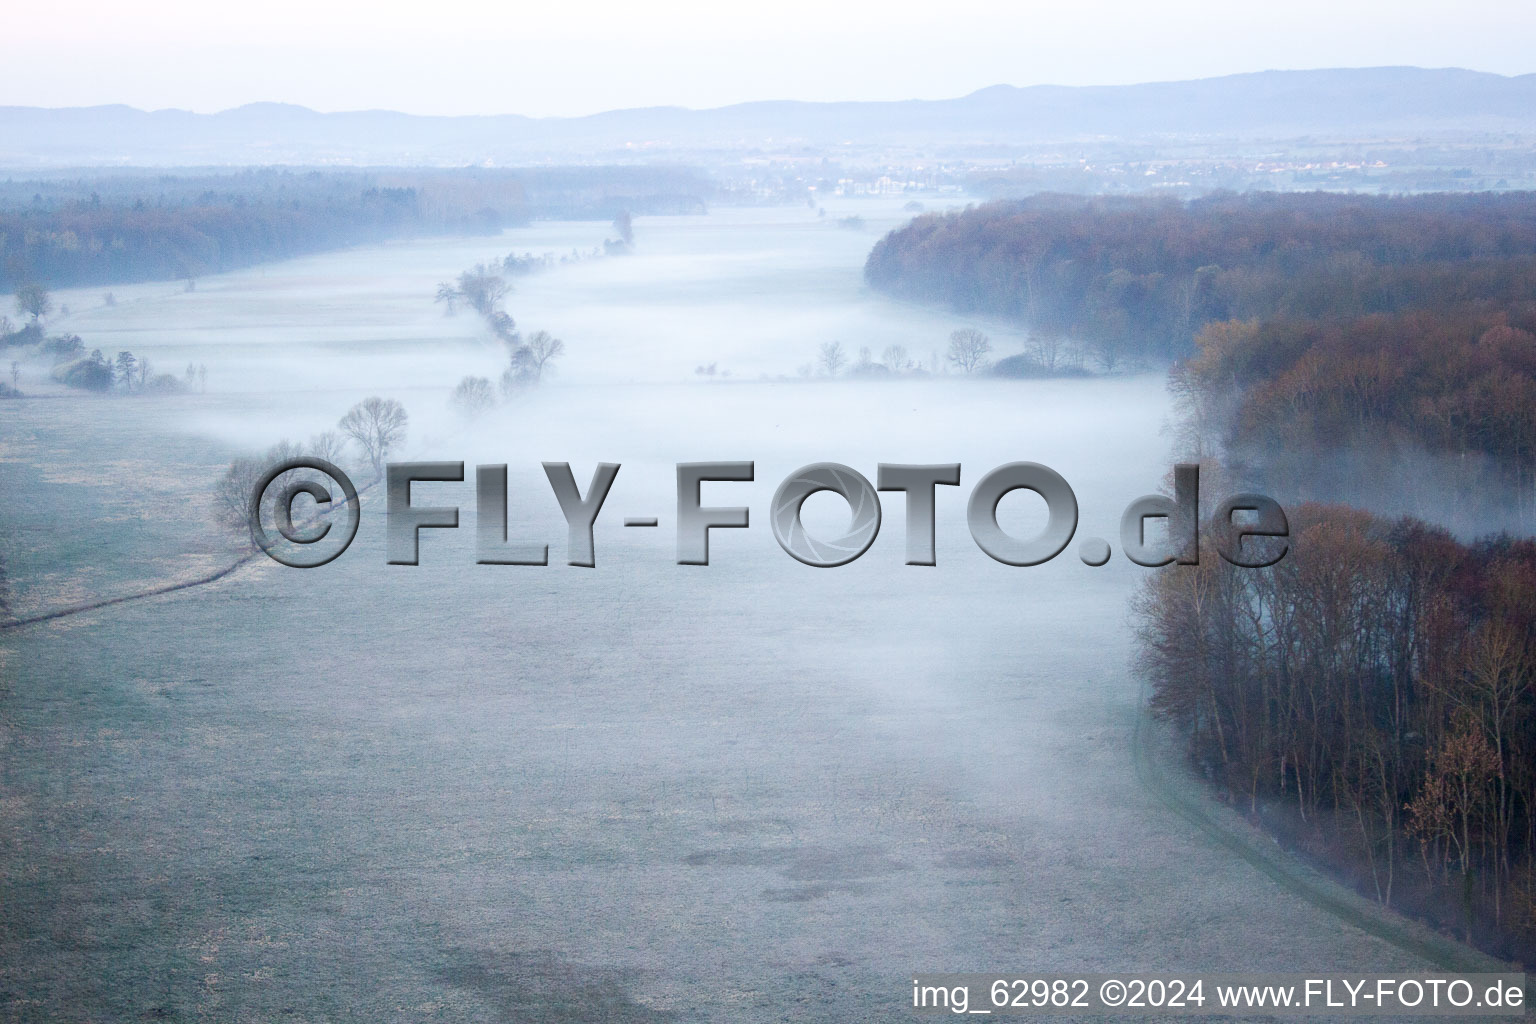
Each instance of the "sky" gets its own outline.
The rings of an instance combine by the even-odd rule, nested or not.
[[[14,6],[7,14],[7,42],[0,58],[0,105],[73,106],[112,103],[210,112],[258,101],[297,103],[319,110],[391,109],[420,114],[517,114],[567,116],[635,106],[674,105],[699,108],[760,99],[853,100],[953,97],[995,84],[1105,85],[1203,77],[1268,69],[1390,65],[1455,66],[1507,74],[1536,72],[1536,4],[1526,0],[1377,0],[1289,0],[1281,5],[1222,0],[1061,0],[1046,4],[1028,0],[737,1],[721,0],[579,0],[531,5],[519,0],[265,0],[261,4],[150,0],[55,0]]]

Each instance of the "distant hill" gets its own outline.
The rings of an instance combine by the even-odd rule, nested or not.
[[[16,168],[117,165],[349,164],[446,166],[488,162],[506,164],[556,158],[653,159],[710,150],[939,143],[955,146],[1008,145],[1095,138],[1363,136],[1536,131],[1536,74],[1510,77],[1464,69],[1377,68],[1263,72],[1189,81],[1098,87],[994,86],[954,100],[814,103],[785,101],[757,102],[705,110],[666,107],[620,110],[583,117],[537,119],[520,116],[424,117],[381,110],[322,114],[297,106],[261,103],[209,115],[173,110],[147,112],[124,106],[55,109],[0,106],[0,166]]]

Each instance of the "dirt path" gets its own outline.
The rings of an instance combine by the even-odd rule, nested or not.
[[[227,577],[241,567],[256,558],[260,552],[251,552],[222,568],[198,578],[160,586],[112,598],[67,607],[44,613],[23,618],[0,621],[0,631],[7,631],[100,609],[111,606],[205,585]]]
[[[117,597],[88,602],[26,617],[0,621],[0,633],[97,610],[103,608],[206,585],[227,577],[262,554],[261,550],[251,550],[224,567],[194,579],[156,586]],[[358,490],[359,501],[380,482],[376,477]]]

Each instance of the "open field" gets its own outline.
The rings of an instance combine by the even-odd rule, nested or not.
[[[510,464],[513,534],[550,541],[548,568],[475,566],[472,483],[419,485],[418,502],[462,505],[461,529],[425,534],[419,568],[385,565],[383,508],[368,503],[356,544],[329,567],[304,573],[259,560],[216,583],[0,634],[6,685],[0,710],[0,1014],[15,1020],[232,1019],[514,1021],[614,1020],[867,1020],[897,1016],[913,972],[945,970],[1412,970],[1444,965],[1453,948],[1360,914],[1347,922],[1314,897],[1327,883],[1254,867],[1275,857],[1214,803],[1194,821],[1164,798],[1194,799],[1176,777],[1150,788],[1132,743],[1141,724],[1126,604],[1143,571],[1119,558],[1094,570],[1068,552],[1037,569],[1005,568],[977,551],[963,524],[968,488],[999,463],[1029,458],[1061,471],[1078,492],[1082,536],[1116,538],[1120,511],[1168,471],[1167,400],[1161,375],[1033,382],[944,379],[857,383],[794,379],[819,342],[905,347],[922,359],[963,319],[895,304],[861,289],[863,253],[900,210],[870,205],[868,233],[841,231],[801,210],[718,211],[708,217],[641,219],[633,258],[589,261],[520,280],[508,306],[524,330],[550,329],[571,349],[552,384],[471,424],[450,413],[446,394],[463,374],[499,374],[502,355],[469,314],[446,320],[430,300],[437,282],[490,255],[592,247],[606,225],[539,225],[492,240],[414,243],[340,253],[209,279],[188,295],[162,285],[121,291],[117,307],[75,307],[67,327],[108,352],[129,347],[168,369],[206,362],[209,393],[157,399],[83,397],[40,386],[37,398],[0,404],[0,534],[19,614],[128,592],[220,566],[239,551],[209,520],[211,484],[234,454],[323,430],[365,393],[398,397],[413,415],[407,458]],[[767,499],[790,470],[812,461],[843,461],[873,479],[877,462],[962,462],[962,488],[940,488],[936,568],[902,566],[902,502],[887,498],[882,536],[861,560],[833,571],[803,567],[777,548],[767,524]],[[754,484],[706,484],[705,504],[752,506],[752,528],[713,533],[709,568],[674,565],[674,463],[710,459],[755,460]],[[537,463],[570,460],[583,487],[596,460],[624,464],[597,526],[595,570],[565,566],[564,524]],[[1017,493],[1004,500],[1002,523],[1027,533],[1043,514]],[[624,531],[626,515],[659,515],[661,530]],[[831,523],[836,505],[811,501],[807,523]],[[711,361],[733,374],[706,382],[692,370]],[[1006,355],[1020,339],[984,323]]]

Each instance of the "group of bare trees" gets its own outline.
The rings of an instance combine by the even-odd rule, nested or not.
[[[510,290],[500,267],[494,264],[482,263],[460,274],[456,282],[443,282],[438,287],[435,301],[444,304],[448,315],[455,314],[458,303],[462,302],[487,319],[491,318],[501,307],[503,301]]]
[[[387,458],[404,443],[410,419],[401,402],[372,395],[356,404],[339,420],[337,429],[317,434],[304,444],[283,440],[259,456],[242,456],[232,462],[216,486],[216,504],[219,517],[236,532],[250,538],[249,509],[256,483],[276,464],[296,457],[313,457],[344,468],[354,450],[365,469],[372,474],[368,484],[360,485],[359,491],[382,479]],[[274,486],[267,488],[266,500],[269,504],[283,488]],[[295,470],[290,476],[306,475],[306,470]]]
[[[501,261],[503,272],[513,277],[526,276],[556,267],[579,263],[610,256],[627,255],[633,250],[633,232],[632,223],[626,219],[627,214],[615,219],[614,224],[620,235],[620,239],[605,239],[604,244],[585,251],[574,247],[567,253],[548,252],[537,255],[527,251],[522,254],[510,253]]]
[[[116,390],[126,394],[172,394],[197,388],[206,389],[207,367],[188,363],[185,380],[168,373],[156,373],[150,360],[124,349],[111,359],[98,348],[87,354],[84,341],[76,334],[45,336],[42,321],[55,309],[52,298],[44,286],[29,282],[19,287],[15,296],[16,311],[29,319],[21,329],[13,331],[10,319],[0,315],[0,348],[32,346],[36,355],[53,359],[53,379],[72,387],[99,392]],[[12,361],[12,387],[18,383],[20,361]],[[61,314],[68,315],[68,307],[61,307]]]
[[[123,350],[118,353],[112,364],[114,384],[125,393],[138,393],[173,394],[188,390],[200,382],[206,387],[206,367],[201,370],[189,364],[185,381],[169,373],[156,374],[152,364],[147,356],[136,357],[131,351]]]
[[[848,363],[847,355],[840,342],[823,342],[819,347],[817,355],[817,369],[822,376],[836,377]]]
[[[877,357],[869,346],[861,346],[852,360],[841,342],[833,341],[819,344],[814,362],[801,366],[801,376],[836,377],[842,375],[858,378],[867,378],[936,373],[940,369],[939,357],[936,352],[927,366],[911,358],[906,348],[898,344],[887,345]],[[974,328],[961,328],[950,334],[944,361],[963,374],[982,374],[991,366],[987,356],[992,350],[991,339],[984,333]]]
[[[824,377],[835,377],[845,374],[850,377],[860,378],[883,377],[916,371],[916,367],[907,360],[905,349],[898,345],[888,346],[881,361],[876,361],[871,349],[866,346],[860,348],[855,359],[851,361],[841,342],[823,342],[818,347],[814,363],[805,364],[800,369],[800,375],[807,378],[816,375]]]
[[[946,354],[946,360],[962,373],[971,374],[984,370],[988,363],[987,356],[992,350],[991,341],[987,335],[975,328],[960,328],[951,333]]]
[[[500,378],[499,388],[502,398],[510,398],[519,392],[540,384],[554,360],[564,353],[564,343],[541,329],[524,339],[515,333],[502,339],[507,345],[508,363]],[[471,375],[463,377],[450,396],[450,403],[462,414],[472,418],[490,410],[496,403],[496,392],[489,378]]]
[[[15,297],[15,305],[18,313],[28,318],[29,323],[37,324],[52,311],[53,305],[50,295],[43,286],[29,281],[17,287]]]
[[[372,396],[354,406],[340,419],[338,426],[344,435],[355,443],[376,476],[382,475],[385,462],[389,453],[404,442],[409,416],[400,401]],[[318,448],[326,447],[339,453],[340,449],[333,434],[327,433],[319,436],[311,446]],[[336,462],[316,450],[315,455]]]
[[[1380,901],[1424,914],[1506,955],[1536,953],[1536,542],[1503,538],[1465,546],[1444,531],[1410,520],[1388,522],[1342,506],[1305,505],[1291,511],[1292,551],[1270,569],[1240,569],[1212,556],[1192,566],[1170,565],[1154,573],[1138,603],[1141,659],[1153,688],[1153,707],[1183,725],[1195,760],[1247,809],[1274,821],[1276,809],[1289,812],[1296,838],[1340,866]]]
[[[443,303],[450,316],[461,301],[482,317],[491,333],[506,346],[508,361],[499,381],[501,397],[509,398],[521,391],[538,385],[565,350],[563,341],[540,329],[524,339],[514,321],[501,305],[511,289],[500,266],[483,263],[461,274],[456,283],[444,283],[439,286],[436,301]],[[487,377],[465,376],[450,396],[451,404],[465,416],[476,416],[494,407],[496,398],[491,381]]]

